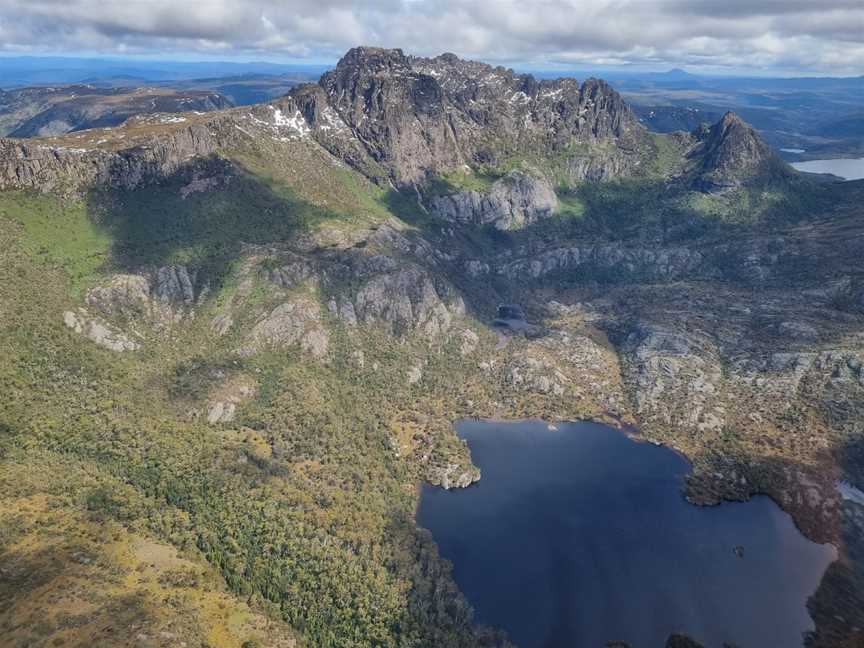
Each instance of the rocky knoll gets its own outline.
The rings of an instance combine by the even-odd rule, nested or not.
[[[728,111],[720,120],[709,128],[699,127],[692,133],[697,142],[687,154],[694,186],[705,191],[717,191],[746,184],[764,176],[792,176],[794,172],[774,152],[762,139],[751,126],[734,113]]]
[[[558,199],[551,184],[546,179],[534,177],[521,171],[513,171],[493,184],[486,194],[475,191],[466,191],[433,198],[430,207],[431,211],[446,220],[461,224],[482,225],[491,224],[502,230],[519,229],[551,215],[558,206]]]

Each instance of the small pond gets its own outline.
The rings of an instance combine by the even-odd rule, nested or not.
[[[453,562],[455,579],[476,611],[476,621],[505,629],[521,648],[600,647],[610,640],[626,640],[635,648],[661,648],[671,632],[686,632],[710,648],[732,641],[743,648],[802,646],[802,633],[813,627],[805,605],[835,554],[834,547],[809,542],[796,529],[790,517],[766,497],[712,507],[694,507],[681,496],[681,480],[690,468],[681,456],[667,448],[634,441],[618,430],[597,423],[567,423],[462,421],[456,431],[469,443],[474,461],[482,470],[482,480],[466,489],[447,491],[426,485],[418,512],[418,523],[431,531],[443,556]]]

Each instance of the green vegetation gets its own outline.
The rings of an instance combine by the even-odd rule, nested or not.
[[[236,290],[232,269],[242,241],[269,241],[337,220],[339,215],[296,199],[287,189],[264,191],[260,184],[245,179],[232,181],[236,197],[220,191],[180,198],[176,183],[130,192],[90,195],[86,204],[63,205],[48,196],[6,195],[3,203],[27,207],[0,215],[0,387],[6,396],[0,406],[0,489],[6,498],[52,497],[62,509],[118,524],[131,533],[171,543],[191,559],[208,561],[233,593],[262,612],[288,623],[312,646],[475,645],[468,611],[429,539],[414,528],[416,465],[393,455],[389,439],[392,414],[415,404],[404,378],[404,364],[411,351],[388,336],[369,346],[380,369],[359,374],[350,362],[353,342],[336,334],[333,364],[310,363],[297,349],[240,360],[234,356],[220,357],[204,317],[174,329],[174,337],[154,338],[145,353],[118,355],[85,342],[63,326],[60,314],[81,300],[69,291],[70,276],[88,257],[86,245],[61,240],[69,230],[21,225],[46,213],[94,233],[95,250],[111,256],[79,276],[89,278],[102,269],[182,261],[224,276],[223,291]],[[222,430],[188,414],[228,377],[242,373],[254,374],[259,385],[257,396],[242,407],[237,422]],[[14,619],[6,614],[0,595],[0,633],[10,632]],[[6,547],[18,537],[11,522],[1,541]],[[188,582],[183,587],[196,602],[207,597]],[[30,586],[19,582],[15,600],[26,597]],[[34,574],[51,569],[39,559],[32,564]],[[48,254],[31,244],[35,230]],[[177,583],[163,575],[161,584],[173,587]]]
[[[48,507],[63,514],[42,528],[9,510],[0,510],[0,567],[23,564],[32,578],[0,586],[0,637],[24,627],[10,601],[24,599],[36,615],[47,606],[34,592],[60,574],[50,555],[74,556],[80,549],[52,545],[68,523],[80,532],[87,555],[102,556],[109,539],[95,538],[104,527],[126,550],[142,539],[176,549],[184,562],[152,574],[150,594],[122,588],[115,592],[127,605],[93,616],[148,623],[147,605],[213,624],[212,593],[234,614],[270,620],[278,632],[311,646],[477,646],[470,610],[427,534],[415,528],[416,486],[426,465],[446,465],[466,451],[445,423],[466,410],[491,415],[501,403],[517,416],[574,416],[598,410],[589,400],[563,403],[549,395],[512,396],[503,366],[478,376],[478,358],[460,355],[458,338],[434,344],[421,335],[398,338],[374,326],[349,330],[323,311],[331,346],[326,358],[316,362],[296,348],[248,355],[238,353],[242,332],[289,295],[324,301],[327,295],[311,281],[279,293],[263,279],[278,263],[262,253],[249,275],[240,274],[246,245],[298,243],[322,260],[337,249],[361,253],[360,234],[396,217],[431,236],[441,236],[440,221],[422,211],[415,196],[383,189],[310,149],[293,157],[235,151],[238,168],[222,168],[224,184],[189,193],[189,172],[136,191],[93,191],[81,203],[25,193],[0,193],[0,487],[5,502],[41,501],[37,517]],[[660,232],[668,241],[746,223],[795,218],[809,204],[776,188],[717,196],[698,195],[664,181],[672,150],[659,140],[655,177],[571,186],[557,182],[560,209],[555,217],[516,233],[490,228],[467,229],[446,243],[489,252],[541,236],[556,240],[620,240]],[[62,312],[81,305],[84,290],[108,274],[174,263],[188,264],[212,288],[207,298],[178,326],[147,330],[145,348],[135,353],[112,353],[86,341],[62,325]],[[207,407],[235,382],[245,380],[255,387],[237,400],[237,418],[226,424],[207,425]],[[461,172],[443,177],[432,190],[488,189],[502,170]],[[199,627],[183,629],[202,646],[252,646],[264,636],[243,624],[230,638],[200,637]],[[506,278],[462,279],[472,307],[489,306]],[[219,339],[209,327],[213,314],[234,303],[235,328]],[[408,385],[405,372],[422,358],[422,386]],[[102,571],[79,576],[88,591],[100,592]],[[483,355],[495,355],[495,336],[479,328]],[[334,279],[353,289],[352,268],[339,268]],[[71,629],[41,628],[45,638]],[[123,564],[112,569],[131,583]],[[69,634],[70,643],[93,639]],[[22,646],[33,638],[15,636]]]
[[[672,135],[651,132],[650,135],[654,149],[654,154],[650,157],[645,171],[647,175],[652,177],[667,178],[680,172],[682,168],[684,146],[674,139]]]
[[[502,171],[489,169],[472,169],[464,167],[443,174],[432,179],[425,191],[431,196],[445,195],[462,191],[473,191],[481,193],[487,193],[494,182],[504,175]]]
[[[0,217],[6,221],[6,228],[15,222],[21,226],[20,246],[32,256],[47,264],[63,268],[70,281],[73,294],[79,294],[81,289],[97,277],[100,269],[107,262],[111,239],[107,233],[89,218],[84,205],[74,201],[62,201],[58,198],[32,195],[24,192],[0,192]]]

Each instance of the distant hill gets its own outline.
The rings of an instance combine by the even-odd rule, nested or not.
[[[9,88],[25,86],[55,84],[93,83],[106,79],[132,79],[135,83],[183,80],[232,76],[247,74],[282,75],[302,75],[308,78],[316,78],[330,66],[319,64],[283,64],[264,62],[190,62],[105,58],[45,57],[0,57],[0,87]]]

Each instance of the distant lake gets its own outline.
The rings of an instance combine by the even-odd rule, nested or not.
[[[837,159],[815,160],[791,163],[793,167],[800,171],[812,173],[829,173],[840,177],[846,180],[853,180],[864,179],[864,158],[841,158]]]
[[[557,424],[557,431],[540,422],[460,422],[456,430],[469,444],[475,464],[481,468],[482,480],[466,489],[448,491],[424,486],[417,522],[431,531],[443,556],[453,562],[455,579],[475,609],[477,622],[503,628],[521,648],[602,647],[608,640],[626,640],[636,648],[662,647],[671,632],[686,632],[710,648],[719,648],[725,640],[745,647],[802,646],[802,633],[813,627],[805,605],[836,553],[832,546],[812,543],[797,531],[790,517],[766,497],[712,507],[691,506],[681,497],[681,479],[690,470],[686,461],[670,449],[637,442],[609,426],[585,422]]]

